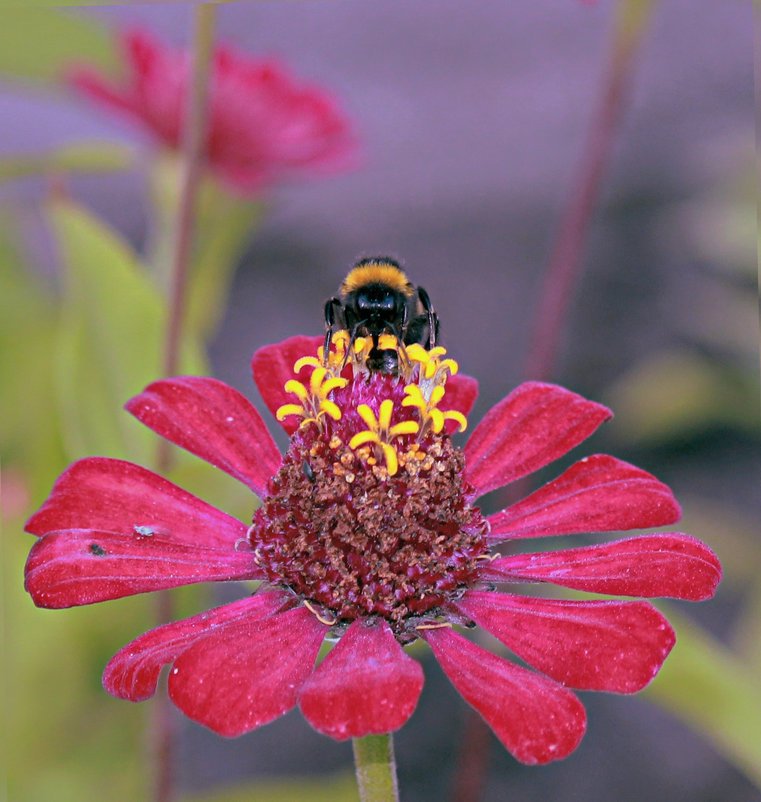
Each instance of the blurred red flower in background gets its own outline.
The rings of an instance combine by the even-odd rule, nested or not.
[[[604,532],[668,525],[680,518],[680,509],[668,487],[646,472],[605,454],[585,457],[524,499],[486,518],[473,503],[479,497],[549,464],[586,439],[612,413],[564,388],[536,382],[524,383],[489,411],[461,450],[452,445],[448,432],[464,425],[476,395],[476,384],[437,350],[409,346],[404,377],[375,374],[333,352],[328,363],[314,355],[321,338],[295,337],[254,354],[253,375],[265,402],[292,437],[286,456],[281,456],[257,411],[238,391],[212,378],[182,377],[154,382],[126,408],[151,429],[238,479],[263,499],[249,527],[142,467],[118,460],[92,457],[75,463],[58,479],[48,500],[26,525],[38,537],[26,566],[26,586],[37,605],[56,609],[204,581],[263,580],[255,595],[148,632],[123,648],[107,665],[103,685],[116,696],[138,702],[153,695],[162,665],[171,664],[168,693],[182,712],[222,735],[239,735],[272,720],[297,705],[315,729],[338,739],[398,730],[412,714],[424,683],[421,667],[402,647],[424,638],[457,690],[478,710],[508,750],[525,763],[547,763],[575,750],[586,728],[585,709],[570,688],[633,694],[652,681],[676,639],[662,613],[641,597],[663,596],[697,601],[712,596],[721,575],[720,563],[706,545],[682,533],[660,533],[568,549],[501,556],[490,549],[501,542],[585,532]],[[639,597],[634,601],[545,599],[513,592],[519,583],[544,583],[589,592]],[[452,628],[482,626],[536,671],[485,650]],[[325,637],[339,641],[323,661],[314,666]]]
[[[254,60],[223,45],[214,52],[209,99],[205,159],[221,179],[241,193],[253,193],[304,170],[339,170],[349,167],[356,152],[356,141],[347,118],[327,89],[296,83],[277,62],[270,60]],[[140,122],[162,143],[172,149],[180,147],[190,71],[189,52],[167,48],[143,31],[135,30],[121,36],[129,72],[122,82],[111,82],[92,67],[82,66],[71,70],[67,79],[79,91],[106,108],[121,112]]]

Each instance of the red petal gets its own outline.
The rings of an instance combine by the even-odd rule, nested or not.
[[[603,532],[652,527],[672,524],[681,517],[681,510],[670,489],[650,474],[627,463],[607,455],[594,455],[578,461],[556,479],[512,506],[489,517],[491,529],[488,539],[494,541],[517,538],[546,536],[585,532]]]
[[[101,105],[134,114],[138,113],[135,107],[133,96],[121,88],[113,85],[103,79],[99,72],[91,67],[83,66],[72,69],[65,75],[65,79],[68,84]]]
[[[694,601],[700,601],[712,597],[721,578],[721,566],[715,554],[699,540],[679,533],[664,533],[620,540],[604,544],[552,552],[519,554],[495,560],[483,568],[479,576],[486,580],[500,582],[533,581],[550,583],[579,590],[616,595],[647,597],[668,597]]]
[[[527,663],[557,681],[575,688],[626,693],[637,692],[653,679],[675,642],[674,632],[664,617],[648,602],[579,601],[551,600],[486,592],[468,592],[457,604],[459,609],[494,635]]]
[[[25,569],[25,586],[38,607],[61,608],[119,598],[140,593],[206,581],[256,579],[264,578],[249,552],[199,547],[171,541],[159,535],[127,535],[92,529],[80,529],[48,534],[38,540],[30,552]]]
[[[424,681],[423,672],[419,663],[406,655],[384,620],[369,626],[364,622],[355,621],[305,684],[299,705],[305,717],[315,729],[338,740],[390,732],[399,729],[414,712]]]
[[[155,382],[126,404],[126,409],[154,431],[240,480],[260,496],[264,495],[269,478],[279,470],[281,458],[278,450],[259,414],[245,397],[233,388],[215,379],[198,377],[180,377]]]
[[[274,417],[278,408],[285,404],[294,402],[294,397],[285,391],[284,386],[288,380],[295,378],[293,368],[296,361],[305,356],[317,356],[317,348],[323,344],[324,337],[312,337],[299,335],[287,339],[279,343],[265,346],[257,350],[253,356],[251,366],[255,383],[267,407]],[[290,436],[298,427],[299,420],[289,416],[280,424]]]
[[[98,529],[132,535],[137,531],[151,530],[169,540],[204,546],[212,546],[232,549],[238,539],[245,537],[247,528],[240,522],[204,502],[151,471],[128,462],[105,458],[87,458],[74,463],[58,478],[47,500],[27,523],[26,530],[38,536],[66,529]]]
[[[601,423],[612,416],[610,410],[561,387],[535,382],[528,382],[521,385],[489,411],[476,428],[464,449],[466,460],[465,478],[474,486],[477,495],[482,495],[537,470],[565,454],[593,433]]]
[[[107,664],[103,676],[103,685],[108,692],[115,696],[132,701],[143,701],[155,693],[160,670],[164,665],[172,662],[189,647],[214,631],[244,619],[253,621],[267,617],[277,612],[288,599],[287,594],[275,592],[262,592],[186,619],[161,626],[146,633],[125,646]]]
[[[503,744],[520,761],[527,764],[541,764],[564,758],[577,747],[586,730],[586,715],[582,704],[572,692],[550,680],[485,651],[448,628],[421,631],[422,636],[428,641],[444,671],[463,697],[481,714]]]
[[[256,622],[227,627],[202,639],[187,650],[177,659],[169,675],[169,693],[172,700],[186,715],[221,735],[230,737],[240,735],[275,719],[295,706],[304,683],[312,672],[317,655],[328,628],[303,606]]]
[[[472,409],[478,394],[478,383],[476,379],[463,374],[456,374],[447,378],[445,389],[445,394],[438,406],[443,411],[454,410],[460,412],[467,417]],[[458,429],[458,424],[453,421],[447,421],[445,425],[446,431],[451,434]]]

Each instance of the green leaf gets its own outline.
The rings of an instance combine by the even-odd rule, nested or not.
[[[63,465],[64,459],[55,406],[53,399],[53,346],[55,339],[55,314],[51,290],[34,272],[24,265],[14,244],[12,230],[16,220],[8,208],[0,221],[0,296],[4,312],[0,317],[0,449],[5,470],[10,467],[25,474],[29,492],[35,500],[42,497]]]
[[[199,206],[199,235],[194,262],[189,294],[187,324],[189,329],[205,340],[212,335],[226,307],[230,289],[237,265],[245,244],[251,236],[264,212],[264,204],[233,197],[210,180],[204,183]]]
[[[125,145],[105,142],[79,142],[64,145],[40,154],[22,154],[15,156],[0,158],[0,182],[33,175],[64,172],[112,172],[129,168],[132,163],[132,150]]]
[[[672,350],[663,352],[635,366],[622,377],[609,392],[606,400],[616,412],[616,428],[622,438],[629,438],[641,444],[668,442],[674,438],[689,436],[713,426],[736,427],[756,433],[759,428],[757,378],[697,354],[684,350]]]
[[[112,606],[100,605],[56,612],[35,608],[23,587],[22,570],[27,553],[36,538],[22,532],[23,518],[6,519],[0,570],[3,588],[6,629],[2,682],[4,682],[4,738],[0,744],[5,760],[8,799],[35,802],[114,799],[127,800],[146,798],[141,767],[141,725],[147,709],[108,697],[99,678],[106,662],[115,651],[151,625],[150,600],[146,595],[120,600]]]
[[[213,333],[226,306],[229,291],[240,256],[263,214],[266,207],[262,201],[238,197],[219,184],[213,176],[206,174],[200,182],[196,199],[195,246],[188,295],[188,301],[185,325],[201,342],[207,342]],[[178,207],[182,165],[176,153],[163,149],[155,161],[151,174],[151,194],[155,211],[154,226],[155,232],[150,262],[159,282],[167,286],[172,267],[171,259],[176,211]]]
[[[57,378],[58,398],[70,457],[103,454],[145,462],[155,450],[155,436],[122,411],[122,405],[160,375],[161,357],[166,325],[163,299],[132,250],[120,236],[70,200],[59,199],[49,203],[48,214],[62,253],[65,275],[65,295],[58,339]],[[186,340],[179,373],[206,372],[200,349]]]
[[[0,72],[25,79],[50,83],[59,83],[66,70],[74,64],[85,62],[113,77],[119,73],[121,58],[108,31],[92,19],[55,10],[28,9],[30,5],[45,6],[58,6],[66,4],[58,2],[19,2],[13,3],[8,0],[0,0],[0,7],[9,6],[3,11],[0,29]],[[78,0],[67,5],[87,5]]]
[[[761,688],[758,681],[758,674],[721,643],[701,629],[689,619],[669,609],[667,614],[677,633],[677,644],[655,680],[645,692],[647,696],[685,721],[710,740],[720,752],[761,788]]]

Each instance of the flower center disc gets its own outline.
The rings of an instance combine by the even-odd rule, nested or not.
[[[477,571],[488,551],[482,536],[487,526],[479,510],[468,505],[463,488],[464,458],[445,433],[427,435],[421,442],[412,440],[399,450],[398,470],[391,477],[384,465],[373,457],[373,444],[354,450],[346,444],[355,432],[351,413],[327,427],[311,423],[295,432],[281,468],[270,484],[270,493],[256,513],[249,535],[257,563],[266,571],[270,581],[289,588],[332,624],[377,614],[387,620],[398,637],[414,628],[414,617],[434,613],[475,581]],[[357,385],[335,393],[357,395]],[[358,378],[366,387],[377,382]]]

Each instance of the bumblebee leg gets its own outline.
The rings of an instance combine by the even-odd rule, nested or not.
[[[340,310],[341,304],[338,298],[334,297],[325,302],[324,314],[326,330],[323,348],[323,362],[327,367],[330,342],[336,326],[336,320],[335,309],[337,305]]]
[[[393,322],[387,322],[386,327],[389,333],[395,337],[397,342],[397,359],[401,357],[405,369],[410,368],[410,361],[407,355],[405,344],[405,337],[407,325],[407,308],[405,305],[402,315],[401,325],[397,327]]]
[[[411,331],[410,337],[406,338],[407,342],[418,342],[422,345],[419,335],[422,334],[423,320],[428,326],[428,350],[434,347],[439,339],[439,318],[431,304],[431,300],[428,296],[428,294],[422,287],[418,287],[417,291],[418,297],[418,301],[423,310],[423,314],[415,318],[410,325],[411,330],[414,325],[417,330],[414,335]]]
[[[418,287],[417,291],[419,301],[424,311],[427,316],[429,329],[428,334],[429,350],[436,345],[438,338],[438,326],[439,328],[438,318],[433,308],[427,293],[422,287]]]
[[[349,333],[349,339],[341,366],[342,371],[351,354],[358,335],[359,329],[364,323],[364,321],[358,321],[353,324]],[[349,322],[347,318],[347,331],[348,329]]]

